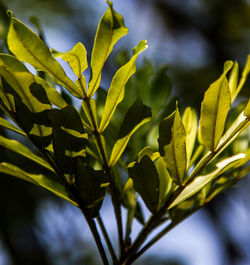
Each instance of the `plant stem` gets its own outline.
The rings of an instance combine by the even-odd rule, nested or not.
[[[127,264],[126,265],[132,264],[132,262],[139,258],[143,253],[144,253],[154,244],[167,233],[174,227],[175,227],[176,223],[171,223],[165,228],[150,241],[138,252],[135,254],[130,256],[123,264],[123,265]]]
[[[91,231],[98,249],[102,259],[104,265],[109,265],[104,248],[101,241],[95,222],[89,215],[84,205],[78,195],[75,191],[65,179],[63,175],[50,158],[44,151],[44,150],[35,145],[36,144],[32,141],[35,146],[37,147],[41,154],[48,163],[54,168],[55,172],[63,183],[65,187],[68,192],[73,198],[77,203],[79,208],[84,216]]]
[[[113,262],[113,264],[118,264],[118,260],[115,253],[111,242],[106,229],[102,219],[100,215],[97,216],[97,221],[99,225],[101,230],[106,243],[108,248],[110,252],[111,257]]]
[[[183,190],[186,185],[188,185],[193,182],[195,178],[217,155],[223,151],[226,146],[234,140],[238,133],[239,133],[246,127],[249,122],[249,119],[245,118],[247,119],[239,125],[237,129],[232,132],[225,140],[220,143],[216,151],[212,152],[211,151],[207,152],[205,156],[201,159],[188,178],[184,186],[180,186],[176,191],[160,210],[156,214],[151,216],[139,234],[136,239],[127,252],[128,256],[133,256],[137,252],[140,247],[145,241],[150,233],[158,223],[163,215],[167,212],[167,210],[172,203],[179,195]]]
[[[85,93],[85,98],[83,99],[85,102],[88,109],[89,114],[91,122],[93,129],[93,133],[96,139],[97,146],[100,152],[101,157],[103,161],[103,168],[107,173],[109,175],[110,183],[110,192],[116,218],[118,232],[119,240],[120,256],[122,257],[123,256],[125,252],[125,248],[123,238],[122,220],[121,215],[121,207],[120,198],[118,198],[114,182],[112,175],[111,169],[109,166],[108,161],[101,137],[101,135],[98,130],[95,120],[93,111],[90,103],[90,99]]]

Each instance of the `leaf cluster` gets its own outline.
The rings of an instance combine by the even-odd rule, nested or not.
[[[69,52],[59,52],[48,48],[42,39],[9,12],[10,22],[7,38],[8,48],[12,55],[0,53],[0,107],[5,113],[5,118],[0,118],[0,125],[18,135],[16,140],[0,135],[0,145],[13,152],[25,157],[45,169],[44,175],[26,171],[13,163],[0,162],[0,172],[17,177],[43,187],[80,208],[84,215],[93,234],[104,264],[108,262],[96,225],[96,219],[102,230],[114,264],[130,264],[160,238],[176,225],[207,203],[219,193],[231,186],[248,173],[250,168],[248,164],[250,156],[248,127],[250,123],[250,101],[233,104],[244,84],[250,69],[250,55],[239,79],[238,62],[226,61],[221,76],[209,86],[202,101],[200,115],[191,106],[181,112],[175,98],[171,97],[171,86],[166,71],[166,66],[156,70],[148,61],[136,73],[136,59],[148,46],[144,39],[133,50],[133,55],[116,71],[107,93],[100,85],[102,69],[116,42],[127,33],[122,16],[113,9],[112,3],[108,1],[108,8],[101,19],[97,29],[90,64],[91,77],[87,83],[84,72],[88,67],[86,48],[79,42]],[[119,239],[120,257],[116,256],[100,215],[100,208],[106,194],[110,193],[116,218]],[[142,224],[142,229],[133,243],[130,238],[134,217]],[[56,58],[60,58],[68,63],[76,77],[75,83],[69,78]],[[142,246],[149,234],[158,226],[165,222],[167,226],[142,248]],[[152,215],[146,223],[138,200],[139,195]],[[77,110],[65,97],[74,97],[81,100],[81,109]],[[124,234],[120,208],[124,206],[127,210],[126,230]],[[38,152],[36,152],[22,144],[21,138],[28,138]],[[34,67],[38,74],[32,74],[23,62]],[[129,81],[130,77],[135,74],[134,79]],[[66,96],[64,89],[71,95]],[[246,135],[240,138],[239,134]]]

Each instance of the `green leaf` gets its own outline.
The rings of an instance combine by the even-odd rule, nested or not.
[[[237,138],[239,134],[245,130],[250,124],[250,117],[246,117],[244,114],[246,113],[244,111],[240,113],[240,114],[229,128],[222,137],[219,143],[218,148],[220,150],[218,153],[222,152],[225,148]],[[249,104],[248,105],[249,107]]]
[[[231,98],[229,86],[226,76],[227,72],[229,71],[232,66],[232,62],[229,61],[227,66],[220,78],[210,85],[208,89],[205,93],[204,99],[203,99],[201,107],[200,128],[200,134],[202,143],[211,151],[215,151],[217,147],[224,130],[225,121],[226,121],[227,114],[231,106]]]
[[[60,108],[64,108],[67,104],[63,99],[59,92],[54,88],[49,86],[46,82],[46,81],[41,78],[38,76],[33,76],[35,82],[41,85],[42,85],[46,92],[49,102],[54,105]],[[11,72],[25,72],[30,74],[28,70],[22,62],[20,61],[15,57],[11,55],[5,54],[0,54],[0,61],[5,67],[7,66],[9,70],[9,72],[11,68]]]
[[[13,165],[9,163],[0,163],[0,172],[19,178],[37,185],[39,185],[55,194],[56,195],[68,201],[77,207],[77,203],[72,200],[68,194],[63,186],[63,185],[56,181],[41,174],[38,175],[26,172],[16,166]]]
[[[141,196],[148,209],[153,213],[156,213],[158,208],[159,200],[159,177],[155,166],[153,162],[148,156],[144,156],[139,163],[135,163],[133,167],[128,167],[130,177],[133,179],[134,188]]]
[[[5,112],[15,112],[15,103],[14,96],[12,94],[8,93],[6,93],[4,86],[4,84],[7,82],[0,76],[0,104],[1,109]]]
[[[185,176],[187,163],[186,146],[186,132],[179,113],[178,107],[175,112],[161,122],[160,127],[159,138],[160,150],[164,150],[164,159],[166,163],[169,172],[174,181],[179,185],[182,185]]]
[[[135,61],[139,54],[145,50],[148,46],[147,47],[146,41],[142,41],[134,48],[133,53],[133,55],[129,62],[121,67],[116,73],[111,83],[111,85],[108,91],[107,100],[106,98],[105,106],[103,111],[102,118],[99,129],[99,132],[102,133],[108,125],[113,114],[118,104],[123,100],[125,91],[125,86],[129,78],[135,73],[136,69]]]
[[[186,186],[176,199],[173,202],[168,209],[170,209],[174,207],[190,197],[199,191],[218,176],[227,170],[234,167],[235,166],[242,160],[240,159],[244,159],[246,155],[242,153],[226,159],[225,159],[217,164],[217,169],[214,171],[206,175],[202,175],[195,178],[190,184]]]
[[[76,172],[75,186],[84,204],[92,218],[96,217],[97,216],[102,204],[102,202],[105,196],[105,190],[108,183],[108,178],[106,174],[105,174],[103,170],[95,170],[88,166],[84,166],[82,162],[78,160]]]
[[[54,77],[57,82],[63,86],[74,96],[79,98],[83,98],[82,91],[78,89],[76,85],[67,77],[63,69],[59,63],[54,59],[45,43],[32,31],[16,18],[12,17],[9,31],[7,40],[10,51],[19,59],[30,64],[35,67],[39,71],[44,71],[50,73]]]
[[[143,156],[144,157],[146,155],[150,157],[153,162],[155,160],[160,156],[159,152],[153,152],[152,148],[148,146],[144,147],[138,154],[138,158],[137,160],[139,163]]]
[[[167,169],[166,163],[165,163],[163,158],[161,157],[157,160],[156,164],[156,168],[159,176],[159,208],[164,203],[170,192],[173,186],[173,181]]]
[[[248,103],[244,111],[244,115],[249,119],[250,119],[250,98],[248,102]]]
[[[103,68],[104,64],[112,50],[114,45],[120,38],[127,34],[128,30],[124,25],[123,17],[119,14],[113,10],[112,3],[108,1],[109,6],[107,10],[101,19],[96,33],[94,44],[91,57],[91,78],[89,83],[88,92],[88,96],[91,97],[95,92],[99,86],[101,78],[101,72]]]
[[[235,61],[232,69],[230,73],[229,80],[229,86],[231,97],[231,103],[232,105],[234,98],[235,100],[235,95],[237,87],[238,82],[239,68],[238,63]]]
[[[149,121],[150,121],[152,115],[151,110],[150,108],[146,106],[142,103],[141,99],[138,99],[130,108],[127,112],[125,116],[122,124],[119,131],[118,135],[118,139],[114,145],[112,151],[109,163],[109,167],[113,167],[119,159],[127,145],[130,138],[135,131],[144,124]]]
[[[62,53],[54,50],[52,50],[53,55],[57,58],[61,58],[66,61],[67,61],[73,71],[78,78],[81,78],[81,75],[88,66],[87,59],[87,54],[86,50],[84,46],[81,42],[79,42],[75,44],[75,46],[70,51]]]
[[[250,71],[250,53],[247,58],[247,60],[241,76],[240,80],[235,93],[233,97],[233,101],[235,99],[241,90],[245,83],[247,79],[248,75]]]
[[[186,142],[187,156],[187,160],[188,164],[192,155],[193,150],[196,138],[198,125],[197,115],[195,110],[189,107],[184,111],[183,118],[182,118],[186,133]]]
[[[23,103],[31,112],[36,113],[46,110],[51,109],[51,107],[46,94],[43,89],[41,85],[36,83],[36,81],[34,77],[31,73],[27,72],[15,72],[7,66],[2,64],[1,60],[0,63],[0,74],[9,84],[15,91],[21,99]]]
[[[30,151],[28,148],[17,141],[15,140],[8,139],[0,135],[0,145],[10,150],[29,159],[46,168],[53,172],[54,172],[53,168],[42,158]]]
[[[0,60],[3,64],[8,66],[10,67],[12,71],[17,72],[28,72],[28,70],[24,64],[15,57],[13,56],[8,54],[4,54],[0,53]]]
[[[19,129],[14,125],[5,119],[1,117],[0,118],[0,126],[2,126],[8,129],[21,135],[26,136],[26,132],[25,134],[23,131]]]
[[[89,104],[85,101],[83,99],[82,103],[82,107],[85,113],[90,124],[91,124],[92,130],[94,130],[94,128],[98,128],[97,114],[96,107],[96,102],[95,100],[91,98],[92,99],[86,99],[89,100]],[[90,105],[91,111],[89,108]],[[93,126],[93,122],[94,120],[94,124]]]

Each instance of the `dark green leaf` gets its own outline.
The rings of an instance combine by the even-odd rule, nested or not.
[[[84,166],[82,162],[78,160],[76,173],[75,186],[84,204],[92,218],[96,217],[97,216],[102,204],[103,198],[104,200],[106,186],[108,185],[108,180],[107,176],[104,172],[103,170],[95,170],[88,166]]]
[[[49,115],[51,122],[53,126],[53,146],[55,158],[56,163],[58,164],[63,172],[72,175],[73,174],[76,166],[77,157],[83,157],[87,154],[85,149],[87,141],[87,135],[84,131],[83,125],[80,117],[78,113],[73,106],[69,105],[61,110],[55,109],[51,111]]]
[[[148,208],[152,213],[156,213],[158,208],[159,202],[159,177],[155,166],[153,162],[148,156],[144,156],[139,163],[135,163],[133,166],[128,168],[130,177],[133,179],[134,187],[136,191],[140,194],[144,202]]]

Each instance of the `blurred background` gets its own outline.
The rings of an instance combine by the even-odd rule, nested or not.
[[[138,60],[138,68],[143,67],[148,60],[158,70],[163,64],[168,66],[168,76],[172,86],[172,93],[180,99],[181,106],[192,106],[199,109],[204,92],[222,71],[224,62],[229,59],[238,61],[242,69],[250,50],[250,0],[244,0],[120,0],[113,0],[115,10],[123,15],[129,31],[128,35],[119,42],[104,68],[102,87],[107,88],[122,56],[131,55],[132,48],[142,39],[147,39],[150,47]],[[101,264],[93,241],[80,212],[74,207],[39,188],[9,176],[0,175],[0,265],[60,265]],[[221,194],[206,207],[181,224],[151,249],[135,264],[200,265],[250,265],[250,178],[245,178],[234,187]],[[0,34],[3,39],[6,34],[6,9],[11,9],[20,20],[34,28],[30,20],[31,16],[39,17],[47,45],[59,51],[66,51],[72,48],[77,41],[81,41],[86,47],[89,59],[98,22],[107,7],[105,0],[0,0]],[[104,202],[102,209],[103,218],[114,240],[116,235],[115,227],[111,226],[113,215],[108,197]],[[17,158],[0,147],[0,161]],[[250,97],[250,84],[249,79],[241,93],[241,97]],[[5,52],[4,40],[0,40],[0,51]],[[134,230],[139,229],[139,224],[135,223]],[[26,164],[26,160],[20,160],[20,164]]]

